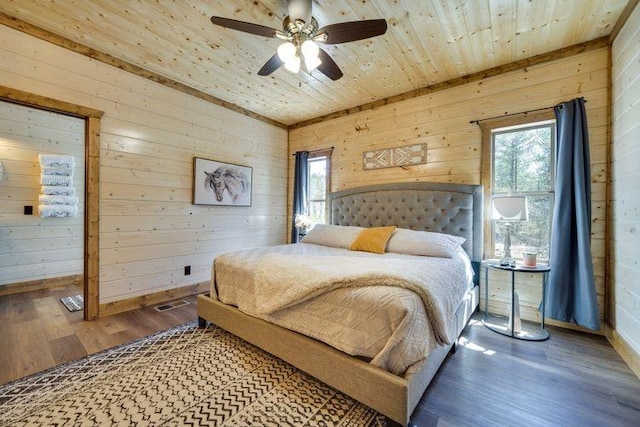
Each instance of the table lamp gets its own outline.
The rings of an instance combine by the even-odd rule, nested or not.
[[[505,229],[504,254],[500,261],[500,265],[504,265],[515,266],[515,261],[512,257],[511,252],[511,234],[514,221],[522,221],[527,220],[528,216],[527,198],[523,196],[493,196],[491,204],[491,220],[504,222]]]

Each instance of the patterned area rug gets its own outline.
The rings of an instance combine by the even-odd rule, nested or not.
[[[144,425],[287,426],[386,426],[385,418],[371,409],[318,381],[279,359],[212,325],[200,330],[194,323],[179,327],[36,374],[0,387],[0,425]]]

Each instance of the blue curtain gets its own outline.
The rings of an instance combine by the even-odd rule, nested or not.
[[[589,141],[584,98],[578,98],[571,101],[562,103],[554,108],[557,122],[556,141],[556,189],[552,223],[550,250],[550,271],[545,301],[546,314],[551,318],[580,325],[593,330],[599,330],[600,326],[590,245],[591,229],[591,199]]]
[[[299,243],[299,236],[298,231],[295,226],[295,218],[297,214],[305,214],[307,202],[307,187],[308,165],[308,152],[306,151],[295,152],[294,186],[293,193],[293,210],[291,234],[291,243]]]

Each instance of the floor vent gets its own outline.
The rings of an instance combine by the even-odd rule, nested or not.
[[[71,312],[83,310],[84,306],[84,302],[83,295],[76,295],[72,296],[68,296],[59,299],[65,307]]]
[[[189,304],[189,302],[185,300],[178,300],[154,307],[157,311],[161,312],[169,310]]]

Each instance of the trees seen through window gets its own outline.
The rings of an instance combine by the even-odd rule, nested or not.
[[[514,258],[522,258],[522,251],[534,251],[538,253],[538,258],[543,260],[548,259],[551,215],[553,206],[555,122],[549,121],[525,126],[496,129],[492,130],[492,195],[519,195],[527,197],[529,213],[528,221],[515,222],[511,248]],[[493,224],[492,241],[493,256],[499,258],[503,255],[504,229],[501,224]]]

